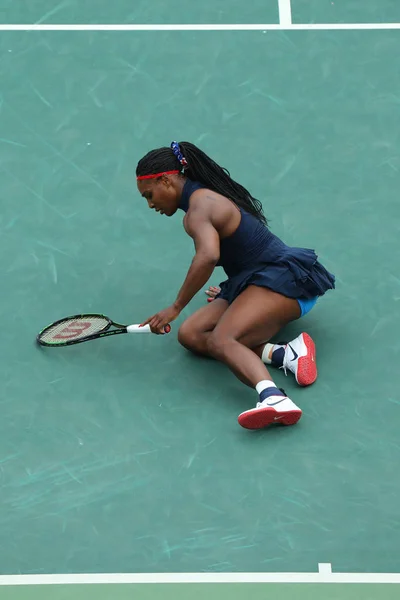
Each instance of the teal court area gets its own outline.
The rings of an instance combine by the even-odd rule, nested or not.
[[[1,498],[0,529],[1,600],[207,598],[346,599],[398,598],[398,585],[383,584],[399,573],[399,445],[400,403],[397,391],[397,364],[400,352],[399,201],[399,121],[400,75],[396,67],[400,44],[400,30],[362,30],[356,26],[349,30],[192,31],[0,31],[0,212],[2,293],[0,463]],[[316,340],[320,378],[310,389],[300,389],[280,371],[275,378],[303,409],[303,417],[296,427],[271,429],[253,434],[238,427],[237,414],[255,404],[255,393],[241,385],[223,365],[188,355],[175,339],[179,323],[206,301],[201,292],[183,312],[169,336],[120,336],[60,350],[38,349],[33,342],[39,329],[62,316],[82,312],[102,312],[121,322],[139,322],[174,299],[194,253],[179,218],[167,220],[150,213],[136,190],[134,172],[138,159],[150,149],[177,139],[193,141],[226,167],[262,201],[272,229],[289,244],[315,248],[326,267],[337,275],[337,289],[327,294],[303,321],[290,326],[287,335],[306,329]],[[3,24],[156,23],[278,23],[284,7],[275,1],[190,3],[117,1],[15,2],[0,0],[0,19]],[[291,0],[292,23],[400,23],[400,4],[387,0],[310,2]],[[331,563],[334,573],[344,574],[333,584],[322,582],[319,563]],[[116,584],[118,574],[143,574],[144,579]],[[235,580],[237,573],[265,575],[262,582]],[[228,574],[228,580],[207,583],[207,574]],[[313,574],[310,582],[299,582],[289,574]],[[218,269],[210,284],[218,284],[225,276]],[[89,580],[73,582],[75,574],[86,574]],[[167,574],[178,574],[174,584],[164,581]],[[193,584],[186,580],[189,573],[200,574]],[[347,573],[360,582],[346,583]]]

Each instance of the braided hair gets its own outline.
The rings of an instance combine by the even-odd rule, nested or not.
[[[150,151],[138,163],[135,176],[140,177],[175,170],[188,176],[192,181],[196,181],[207,188],[232,200],[235,204],[256,217],[267,226],[268,222],[264,215],[261,202],[255,198],[242,186],[231,178],[228,170],[220,166],[195,145],[188,142],[172,142],[171,147],[164,147]]]

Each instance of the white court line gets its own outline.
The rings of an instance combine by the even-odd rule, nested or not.
[[[291,0],[278,0],[279,12],[279,22],[281,26],[288,26],[292,24],[291,4]]]
[[[0,31],[251,31],[300,30],[400,30],[400,23],[330,23],[324,24],[320,23],[292,24],[270,24],[172,24],[168,25],[164,24],[0,24]]]
[[[37,585],[106,584],[166,584],[177,583],[181,584],[204,583],[295,583],[301,584],[305,583],[348,584],[356,583],[373,584],[400,584],[400,573],[331,573],[327,572],[311,573],[287,573],[163,573],[131,574],[127,573],[117,574],[65,574],[43,575],[10,575],[0,576],[0,586]]]
[[[331,563],[319,563],[318,566],[318,572],[321,573],[327,574],[328,573],[332,573],[332,567]]]

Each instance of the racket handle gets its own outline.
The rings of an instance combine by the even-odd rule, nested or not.
[[[135,324],[127,326],[127,332],[130,333],[151,333],[150,325],[146,325],[142,327],[141,328],[138,324]],[[171,326],[167,324],[164,328],[165,333],[169,333],[171,330]]]

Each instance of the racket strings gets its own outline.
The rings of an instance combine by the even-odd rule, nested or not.
[[[68,341],[77,340],[86,337],[90,335],[99,333],[109,328],[110,324],[109,320],[100,316],[83,316],[80,318],[78,317],[64,320],[51,326],[44,330],[40,336],[40,340],[49,344],[59,344]]]

